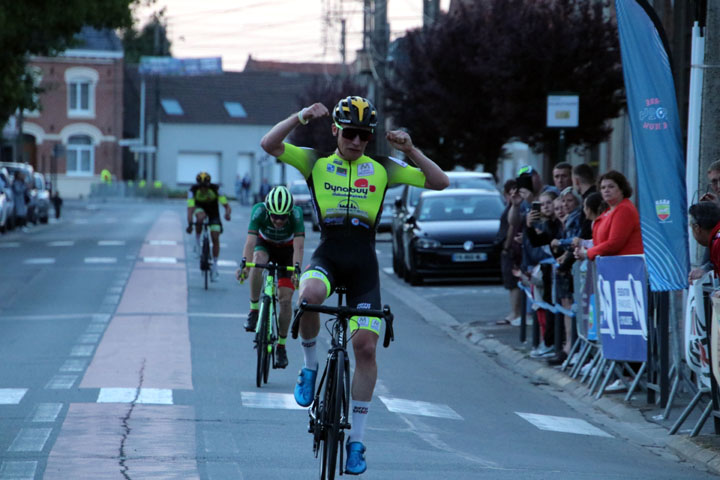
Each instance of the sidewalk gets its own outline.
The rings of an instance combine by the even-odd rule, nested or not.
[[[569,367],[565,373],[558,367],[549,366],[545,360],[530,358],[532,335],[531,324],[527,329],[527,341],[521,345],[519,338],[519,328],[508,325],[496,325],[494,320],[463,323],[438,305],[423,298],[392,275],[385,274],[380,281],[386,284],[392,282],[403,291],[397,298],[419,312],[427,322],[438,326],[460,341],[466,342],[493,358],[502,366],[524,376],[537,385],[547,385],[572,396],[573,401],[578,401],[598,409],[614,421],[613,429],[620,429],[621,435],[661,454],[664,448],[685,460],[703,466],[712,473],[720,476],[720,436],[714,433],[713,418],[708,418],[698,436],[690,438],[689,433],[695,426],[710,397],[705,395],[682,425],[677,434],[669,435],[669,431],[691,400],[690,393],[676,393],[668,419],[661,418],[665,410],[658,405],[648,405],[646,392],[637,387],[628,403],[624,402],[627,391],[604,393],[600,399],[595,399],[596,389],[593,396],[589,396],[589,382],[581,383],[579,375],[575,380],[569,376]],[[479,296],[475,298],[463,298],[463,307],[466,312],[480,312],[487,308]]]

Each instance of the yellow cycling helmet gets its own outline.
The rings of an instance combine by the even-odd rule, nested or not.
[[[209,173],[203,171],[203,172],[198,173],[196,177],[196,181],[198,184],[205,185],[209,185],[211,182],[211,177]]]
[[[368,99],[358,96],[349,96],[340,100],[333,110],[333,121],[340,127],[350,127],[368,129],[372,132],[377,125],[377,113],[373,105]]]

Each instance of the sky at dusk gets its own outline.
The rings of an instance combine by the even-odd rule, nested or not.
[[[346,39],[347,61],[351,63],[362,44],[362,0],[158,0],[154,6],[137,10],[135,16],[142,26],[153,12],[165,7],[168,26],[168,35],[172,43],[172,55],[180,58],[213,57],[221,56],[224,70],[243,70],[249,54],[255,59],[297,62],[340,62],[340,18],[346,18]],[[392,39],[402,35],[405,31],[422,25],[422,0],[388,0],[388,17]],[[451,0],[441,0],[441,10],[446,11]]]

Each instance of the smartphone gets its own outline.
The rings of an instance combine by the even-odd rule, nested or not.
[[[532,204],[532,210],[535,211],[539,212],[541,208],[541,202],[535,201],[533,201]]]

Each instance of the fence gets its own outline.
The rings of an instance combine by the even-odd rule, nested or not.
[[[696,436],[709,417],[713,417],[715,434],[720,433],[720,396],[717,385],[720,378],[720,355],[713,356],[720,346],[720,298],[709,299],[714,287],[708,277],[700,281],[688,293],[684,331],[685,353],[680,350],[680,322],[670,322],[669,293],[648,291],[643,256],[598,257],[595,262],[575,262],[572,269],[574,293],[572,308],[563,308],[557,297],[557,263],[551,260],[547,262],[545,285],[551,285],[552,295],[538,295],[538,285],[517,284],[524,292],[519,340],[523,343],[527,340],[527,327],[532,327],[532,345],[535,349],[540,343],[540,330],[537,311],[554,316],[554,344],[557,352],[560,348],[563,328],[560,316],[570,316],[572,328],[567,334],[571,346],[569,354],[560,369],[589,387],[589,394],[601,399],[611,381],[616,380],[628,391],[623,400],[628,403],[637,390],[645,391],[647,404],[659,404],[664,410],[663,419],[668,419],[680,389],[690,392],[692,398],[670,430],[670,435],[675,433],[705,397],[707,403],[690,435]],[[534,321],[528,321],[528,314],[532,315]]]

